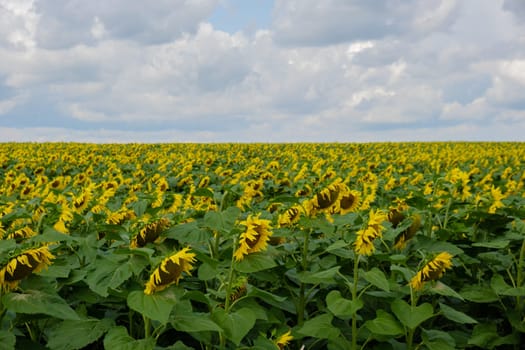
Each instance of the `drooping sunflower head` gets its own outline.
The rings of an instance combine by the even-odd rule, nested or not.
[[[239,261],[243,259],[245,255],[265,250],[267,247],[268,242],[272,234],[270,220],[260,219],[260,214],[256,216],[249,215],[246,220],[240,222],[240,224],[245,226],[246,230],[240,235],[239,244],[237,249],[234,254],[236,260]]]
[[[315,195],[313,199],[313,203],[315,208],[319,210],[324,210],[329,208],[335,204],[338,199],[340,191],[339,186],[332,184],[322,190]]]
[[[156,292],[161,291],[173,284],[177,284],[182,277],[182,273],[192,274],[190,273],[193,268],[193,263],[196,261],[195,254],[190,252],[190,248],[186,247],[175,254],[170,256],[162,261],[158,267],[154,270],[145,286],[144,293],[150,295]]]
[[[291,330],[288,330],[288,331],[284,333],[274,340],[274,344],[281,350],[282,350],[288,345],[291,340],[293,340],[293,336],[291,334]]]
[[[130,247],[133,248],[144,247],[148,243],[152,243],[158,239],[162,231],[169,227],[169,220],[165,218],[161,218],[160,220],[146,224],[139,232],[136,236],[134,236],[130,243]]]
[[[55,257],[49,250],[47,246],[41,246],[43,247],[26,250],[9,260],[7,264],[0,271],[0,285],[3,291],[10,291],[17,288],[19,283],[25,278],[29,276],[30,274],[39,272],[51,265],[52,261]]]
[[[282,227],[291,225],[295,223],[299,220],[301,216],[304,212],[304,210],[301,205],[296,205],[291,207],[284,212],[280,215],[279,214],[278,223],[279,227]]]
[[[349,190],[342,193],[339,199],[339,214],[343,215],[352,212],[356,211],[358,209],[360,202],[360,193],[357,191],[353,190]]]
[[[416,275],[411,279],[410,284],[411,287],[416,290],[421,290],[426,282],[431,281],[437,280],[443,276],[446,270],[452,268],[452,255],[447,252],[440,253],[431,260],[424,265],[422,269],[418,271]]]

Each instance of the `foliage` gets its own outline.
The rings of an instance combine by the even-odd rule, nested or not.
[[[129,144],[125,145],[0,143],[0,349],[41,348],[72,350],[85,348],[138,349],[285,349],[476,349],[519,349],[525,336],[525,143],[233,144]],[[50,250],[45,256],[33,252]]]

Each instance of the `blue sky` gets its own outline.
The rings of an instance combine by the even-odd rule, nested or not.
[[[137,0],[0,0],[0,141],[159,142],[287,142],[446,141],[450,140],[525,141],[525,2],[521,0],[391,0],[387,1],[241,0],[157,0],[147,4]]]

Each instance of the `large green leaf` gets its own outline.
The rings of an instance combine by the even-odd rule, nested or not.
[[[192,332],[213,331],[218,332],[222,331],[221,327],[220,327],[213,321],[209,318],[209,314],[199,313],[193,313],[189,314],[177,314],[172,318],[171,323],[176,330],[183,332]]]
[[[402,326],[392,315],[388,313],[383,310],[377,310],[377,315],[375,319],[371,320],[365,322],[365,326],[373,333],[378,335],[395,336],[404,334],[404,330]]]
[[[50,294],[36,290],[28,290],[23,293],[8,293],[2,297],[2,301],[6,309],[16,313],[35,314],[45,314],[59,319],[68,320],[76,320],[80,319],[77,313],[70,307],[66,301],[56,294]]]
[[[342,297],[340,291],[334,290],[329,292],[326,298],[327,307],[335,316],[343,319],[353,317],[351,316],[364,306],[364,304],[361,299],[353,300],[346,299]]]
[[[104,335],[107,331],[113,327],[114,321],[110,319],[87,319],[83,320],[69,320],[61,322],[48,333],[48,341],[47,345],[50,349],[57,350],[74,350],[83,348],[97,340]]]
[[[498,295],[489,287],[485,286],[471,285],[467,285],[460,291],[460,295],[466,300],[478,303],[491,303],[499,300]]]
[[[130,308],[153,320],[159,321],[164,324],[168,322],[171,311],[176,302],[174,296],[169,293],[157,293],[150,295],[143,294],[143,291],[133,291],[128,294],[127,303]]]
[[[337,266],[329,269],[316,272],[312,272],[308,271],[300,272],[298,275],[299,280],[304,283],[315,284],[325,283],[328,284],[332,284],[336,283],[335,281],[335,277],[339,270],[341,266]]]
[[[389,283],[386,277],[383,272],[379,269],[375,267],[374,267],[362,274],[363,278],[368,282],[375,286],[384,291],[390,291],[390,288]]]
[[[178,240],[179,242],[186,243],[198,243],[207,241],[211,236],[211,232],[204,230],[199,226],[199,222],[195,221],[191,222],[177,225],[165,231],[166,237]]]
[[[429,350],[456,350],[456,342],[452,336],[448,333],[443,331],[435,330],[428,330],[422,329],[422,336],[423,342]]]
[[[423,322],[433,316],[433,308],[431,304],[427,303],[417,306],[412,306],[403,300],[397,299],[392,302],[391,306],[392,310],[396,316],[402,323],[404,325],[410,329],[414,329],[418,326]]]
[[[256,319],[254,315],[249,308],[242,308],[236,311],[228,313],[222,309],[217,309],[213,312],[212,317],[213,321],[221,327],[227,339],[231,340],[237,347],[244,337],[254,326]]]
[[[491,287],[497,295],[524,297],[525,295],[525,287],[519,287],[515,288],[506,283],[501,275],[494,275],[491,280]]]
[[[151,350],[154,348],[155,342],[154,338],[150,338],[146,339],[136,340],[129,336],[125,327],[121,326],[117,326],[110,329],[106,335],[104,339],[104,348],[114,350]]]
[[[235,225],[236,221],[242,211],[237,207],[228,207],[225,211],[221,212],[211,211],[207,212],[204,217],[204,225],[213,230],[218,231],[222,233],[229,233]]]
[[[333,316],[329,314],[323,314],[306,321],[301,328],[299,328],[297,332],[305,336],[323,339],[335,339],[340,336],[340,330],[332,325]]]
[[[12,331],[0,330],[0,350],[14,350],[15,348],[16,338]]]
[[[244,273],[251,273],[268,269],[275,267],[277,264],[274,259],[274,258],[270,256],[264,252],[254,253],[246,255],[243,260],[235,263],[234,266],[235,270]]]
[[[454,297],[461,300],[465,300],[462,296],[447,285],[443,283],[440,281],[435,281],[437,282],[428,289],[432,293],[450,297]]]
[[[85,280],[91,290],[104,297],[109,296],[108,289],[114,289],[120,286],[125,281],[130,278],[132,274],[132,270],[130,265],[124,262],[126,257],[119,255],[110,257],[99,256],[92,265],[92,269],[87,274]]]
[[[462,312],[456,310],[451,307],[441,303],[439,303],[440,307],[440,311],[443,316],[452,321],[463,324],[473,324],[478,323],[476,320]]]

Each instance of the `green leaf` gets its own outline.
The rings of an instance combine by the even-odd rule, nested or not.
[[[459,248],[454,244],[448,242],[442,241],[438,241],[435,239],[429,238],[423,235],[418,235],[417,246],[425,250],[430,253],[448,252],[454,256],[462,254],[463,250]]]
[[[525,296],[525,287],[520,287],[516,288],[511,286],[507,284],[501,275],[494,275],[491,280],[491,287],[497,295],[511,296],[515,296],[519,297],[521,296]]]
[[[443,331],[435,330],[428,330],[422,329],[422,336],[423,342],[429,350],[456,350],[456,342],[452,336],[448,333]]]
[[[333,316],[329,314],[323,314],[306,321],[303,325],[297,332],[305,336],[307,336],[322,339],[335,339],[340,336],[340,330],[332,325]]]
[[[499,300],[498,295],[489,287],[485,286],[471,285],[467,285],[460,291],[460,295],[466,300],[478,303],[489,303],[494,302]]]
[[[441,282],[442,281],[437,281],[433,286],[429,288],[429,292],[445,296],[453,297],[457,298],[461,300],[464,300],[462,296],[447,285]]]
[[[225,211],[221,212],[211,211],[207,212],[204,217],[204,224],[209,228],[221,232],[226,233],[230,232],[235,225],[236,221],[242,211],[237,207],[228,207]]]
[[[47,346],[54,350],[72,350],[81,349],[94,342],[114,326],[114,321],[110,319],[86,319],[84,320],[69,320],[61,322],[48,333],[48,341]]]
[[[483,242],[478,242],[472,243],[472,246],[477,247],[500,249],[506,248],[510,242],[509,240],[491,240],[493,241]]]
[[[188,223],[180,224],[170,228],[163,233],[169,238],[175,239],[182,243],[198,243],[207,241],[211,237],[211,233],[209,231],[201,229],[197,221],[193,221]]]
[[[339,270],[341,266],[336,266],[329,269],[316,272],[305,271],[298,274],[299,280],[304,283],[315,284],[325,283],[328,284],[332,284],[336,283],[335,281],[335,277]]]
[[[494,343],[501,337],[497,332],[496,325],[494,322],[489,324],[479,324],[474,327],[471,337],[468,341],[468,345],[474,345],[484,349],[490,349],[494,347]]]
[[[110,257],[98,256],[92,265],[92,269],[87,274],[85,280],[91,290],[104,297],[109,296],[108,289],[110,288],[114,289],[118,287],[132,275],[130,264],[123,263],[124,256],[116,256],[114,255]]]
[[[254,253],[246,255],[243,260],[239,261],[240,262],[235,262],[234,267],[237,271],[244,273],[251,273],[268,269],[275,267],[277,264],[273,258],[264,252]]]
[[[237,347],[246,334],[252,329],[255,324],[256,319],[255,317],[249,308],[243,308],[231,313],[226,313],[226,311],[222,309],[216,309],[212,315],[212,320],[222,328],[227,339],[231,340]]]
[[[2,256],[6,252],[13,250],[17,247],[17,244],[15,240],[13,239],[6,240],[2,239],[0,239],[0,253]]]
[[[199,313],[193,313],[191,314],[185,314],[183,315],[179,314],[175,315],[171,322],[174,328],[178,331],[192,333],[190,332],[213,331],[220,332],[223,330],[218,325],[209,318],[209,314]]]
[[[43,232],[43,233],[32,237],[27,241],[34,243],[60,242],[64,241],[69,242],[74,241],[78,241],[78,239],[74,237],[60,232],[51,227],[46,227]]]
[[[217,268],[217,264],[203,263],[199,266],[198,271],[198,278],[202,281],[207,281],[216,278],[219,273],[219,269]]]
[[[361,299],[353,300],[346,299],[342,297],[340,291],[334,290],[329,292],[326,298],[327,308],[337,317],[345,319],[347,318],[351,318],[354,313],[361,309],[364,305]]]
[[[104,348],[114,350],[150,350],[154,348],[155,342],[155,338],[149,338],[140,340],[136,340],[129,336],[125,327],[121,326],[111,328],[104,338]]]
[[[160,323],[164,324],[168,322],[171,311],[176,302],[173,295],[166,292],[149,295],[144,294],[143,291],[131,291],[127,298],[127,303],[130,308],[153,320],[159,321]]]
[[[0,350],[14,350],[15,348],[16,338],[12,331],[0,330]]]
[[[363,274],[363,278],[368,282],[382,290],[385,291],[389,292],[390,290],[389,282],[383,272],[379,269],[375,267],[367,271]]]
[[[16,313],[35,314],[45,314],[59,319],[68,320],[78,320],[79,318],[78,314],[70,307],[66,301],[56,294],[49,294],[36,290],[28,290],[23,293],[9,293],[3,296],[2,300],[6,309]]]
[[[410,329],[414,329],[418,326],[423,322],[433,316],[433,308],[431,304],[425,303],[421,305],[413,307],[403,300],[397,299],[392,302],[391,306],[392,310],[396,316],[402,323],[404,325]]]
[[[365,327],[369,329],[373,333],[378,335],[395,336],[404,334],[404,330],[402,326],[392,315],[388,313],[383,310],[376,310],[377,315],[376,318],[365,322]]]
[[[478,323],[476,320],[462,312],[456,310],[451,307],[441,303],[439,303],[440,307],[441,314],[448,319],[455,322],[463,324],[473,324]]]

